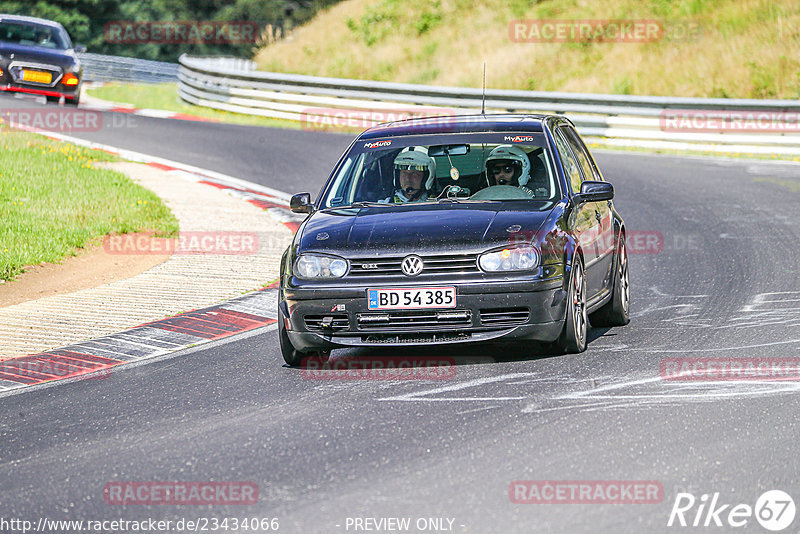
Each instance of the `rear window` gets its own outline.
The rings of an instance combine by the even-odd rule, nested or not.
[[[0,21],[0,41],[19,45],[62,50],[71,48],[70,40],[63,29],[57,27],[47,26],[31,23],[27,23],[12,21]]]

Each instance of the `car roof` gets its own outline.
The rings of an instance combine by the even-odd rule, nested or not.
[[[36,24],[46,26],[60,28],[64,27],[59,23],[51,20],[34,17],[18,15],[0,14],[0,21],[20,22]]]
[[[367,139],[410,135],[485,132],[526,132],[539,133],[543,131],[543,122],[553,115],[519,114],[512,114],[488,114],[460,115],[418,118],[380,124],[368,129],[360,135],[358,139]]]

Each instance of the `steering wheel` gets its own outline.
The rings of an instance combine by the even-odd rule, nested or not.
[[[477,192],[469,198],[472,200],[530,200],[532,197],[520,188],[515,186],[505,185],[496,185],[488,187]]]

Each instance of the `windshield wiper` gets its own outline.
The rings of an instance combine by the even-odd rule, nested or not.
[[[350,205],[350,207],[356,207],[360,208],[369,207],[384,207],[389,206],[392,204],[386,203],[375,202],[363,201],[358,201]]]
[[[324,209],[343,209],[356,208],[379,207],[384,207],[392,205],[392,204],[387,203],[371,202],[365,201],[360,201],[347,205],[336,205],[330,206]]]

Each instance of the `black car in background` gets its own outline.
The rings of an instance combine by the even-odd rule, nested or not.
[[[44,96],[51,101],[58,101],[63,96],[65,103],[75,105],[79,103],[82,78],[82,69],[67,31],[59,23],[39,18],[0,14],[0,91],[26,93]],[[84,51],[84,47],[78,46],[77,51]]]
[[[515,339],[552,343],[560,352],[580,352],[586,349],[589,313],[594,324],[623,325],[628,323],[629,287],[624,222],[613,206],[613,186],[605,182],[593,158],[570,121],[562,116],[506,114],[417,119],[375,126],[360,135],[340,159],[315,203],[307,192],[292,197],[292,211],[308,214],[282,258],[279,303],[279,335],[284,361],[297,366],[305,357],[326,358],[333,347],[427,345]]]

